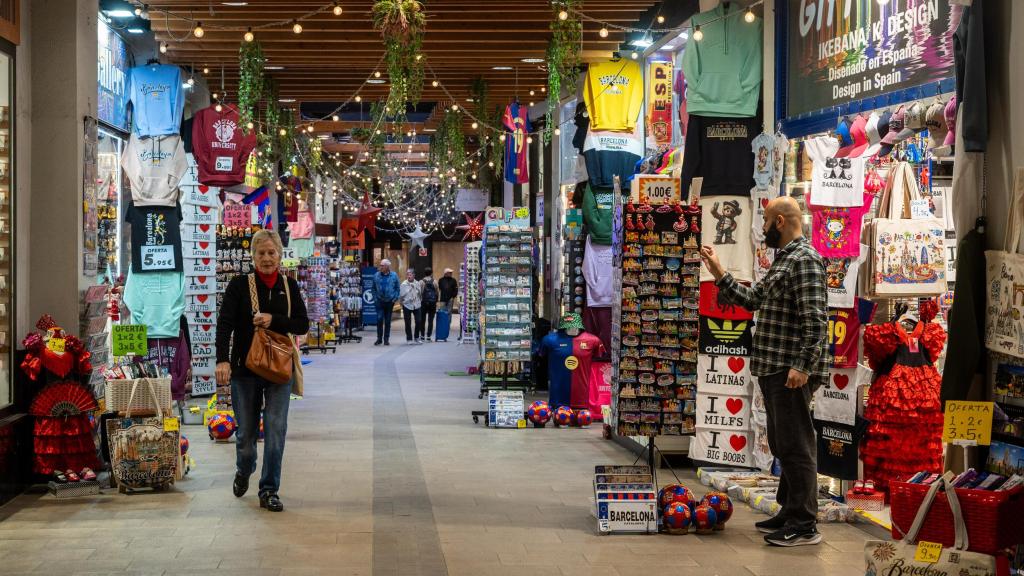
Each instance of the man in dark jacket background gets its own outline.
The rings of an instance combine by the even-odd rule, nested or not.
[[[453,270],[450,268],[445,268],[443,277],[438,280],[438,286],[440,294],[439,300],[443,307],[450,312],[452,312],[452,307],[455,299],[458,293],[458,282],[453,276]]]

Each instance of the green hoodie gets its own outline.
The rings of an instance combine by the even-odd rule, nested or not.
[[[721,3],[712,10],[692,16],[692,24],[699,27],[704,36],[699,42],[690,35],[683,57],[683,69],[687,84],[687,111],[691,114],[722,117],[755,117],[758,100],[761,96],[762,70],[763,22],[759,17],[752,24],[744,21],[744,10],[734,1],[727,15]]]

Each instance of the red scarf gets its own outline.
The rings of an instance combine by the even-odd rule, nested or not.
[[[265,274],[257,270],[257,275],[262,282],[266,285],[268,289],[272,289],[276,285],[278,278],[278,273],[274,272],[269,274]]]

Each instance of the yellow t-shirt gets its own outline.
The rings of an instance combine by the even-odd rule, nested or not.
[[[587,73],[584,89],[584,96],[590,118],[590,130],[611,130],[632,131],[635,127],[643,103],[643,81],[640,65],[630,59],[591,64]]]

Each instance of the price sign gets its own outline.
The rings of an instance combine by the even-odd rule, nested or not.
[[[164,431],[171,432],[175,432],[180,430],[180,420],[176,417],[172,417],[170,418],[164,418],[163,425]]]
[[[930,204],[928,199],[911,200],[911,219],[927,219],[935,217],[931,209]]]
[[[518,420],[517,421],[517,428],[521,429],[526,428],[527,423],[525,419],[520,419]]]
[[[631,194],[632,200],[641,204],[660,205],[680,203],[681,197],[681,183],[679,179],[668,176],[654,175],[639,175],[633,180],[637,183],[632,185]]]
[[[144,271],[149,271],[170,270],[175,268],[176,264],[173,246],[169,245],[145,245],[140,247],[141,263],[141,269]]]
[[[915,561],[932,564],[938,562],[943,548],[942,544],[924,541],[919,541],[915,554]]]
[[[232,204],[224,207],[224,225],[230,227],[246,228],[250,226],[251,222],[251,206],[243,204]]]
[[[987,445],[991,444],[991,435],[993,420],[994,403],[990,402],[951,401],[946,401],[942,438],[943,442],[952,443],[959,441]]]
[[[47,348],[51,351],[55,353],[65,353],[65,348],[66,342],[64,338],[51,337],[47,342]]]
[[[143,356],[148,353],[147,329],[145,325],[114,325],[112,329],[112,347],[114,356],[124,356],[129,354],[133,354]]]

